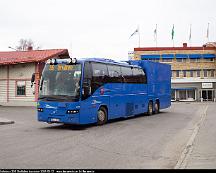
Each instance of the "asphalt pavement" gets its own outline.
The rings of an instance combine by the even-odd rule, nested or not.
[[[13,121],[5,118],[1,118],[0,116],[0,125],[12,124],[16,122]]]
[[[216,144],[216,129],[215,125],[216,119],[215,113],[216,107],[216,103],[210,102],[206,103],[173,103],[170,109],[163,110],[162,113],[156,115],[133,118],[118,121],[102,126],[93,126],[82,128],[72,126],[72,127],[42,123],[36,121],[36,111],[35,107],[8,107],[0,106],[0,137],[2,142],[0,144],[0,168],[78,168],[115,169],[123,168],[132,169],[155,168],[188,169],[216,169],[216,152],[215,148]]]

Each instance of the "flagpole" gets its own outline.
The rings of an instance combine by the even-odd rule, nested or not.
[[[208,22],[207,34],[207,40],[209,43],[209,24]]]
[[[139,24],[137,28],[130,36],[129,39],[134,35],[137,33],[138,33],[138,47],[140,47],[140,30],[139,32],[140,28],[139,30]]]
[[[138,38],[139,36],[138,43],[139,48],[140,46],[140,29],[138,24]]]
[[[173,48],[174,46],[174,25],[173,23],[172,31],[171,35],[172,34]]]
[[[191,30],[192,24],[190,24],[190,29],[189,33],[190,31],[189,36],[189,44],[191,48]]]
[[[157,23],[156,25],[156,48],[157,46]]]

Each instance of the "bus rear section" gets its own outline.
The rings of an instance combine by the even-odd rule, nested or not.
[[[133,60],[129,62],[131,64],[140,66],[145,72],[147,76],[148,90],[148,99],[153,102],[153,111],[159,111],[161,109],[169,108],[171,105],[171,65],[155,62],[144,60]],[[160,109],[159,110],[155,110],[155,108],[158,109]],[[159,108],[156,107],[159,106]]]

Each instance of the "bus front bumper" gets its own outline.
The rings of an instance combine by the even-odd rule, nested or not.
[[[38,116],[38,121],[50,123],[55,123],[74,124],[79,124],[79,116],[80,118],[79,105],[77,104],[67,104],[66,102],[65,106],[61,104],[60,106],[58,103],[52,103],[40,102],[40,103],[37,108]]]

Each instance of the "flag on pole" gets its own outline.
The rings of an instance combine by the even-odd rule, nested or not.
[[[171,31],[172,41],[174,38],[174,25],[173,23],[172,33]]]
[[[208,40],[209,38],[209,22],[208,24],[206,36]]]
[[[134,35],[139,32],[139,28],[138,28],[130,35],[129,39]]]
[[[156,28],[154,30],[154,40],[157,41],[157,25],[156,23]]]
[[[190,23],[190,27],[189,36],[189,41],[191,41],[191,25]]]

